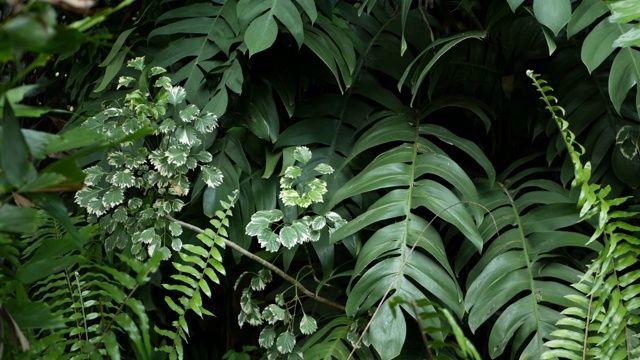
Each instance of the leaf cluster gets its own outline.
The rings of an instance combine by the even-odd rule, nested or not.
[[[165,76],[156,77],[166,71],[156,66],[145,70],[144,58],[140,57],[128,62],[128,66],[142,73],[141,77],[137,80],[130,76],[120,77],[118,86],[130,87],[137,84],[137,88],[127,93],[121,106],[115,102],[98,114],[86,120],[81,127],[103,134],[109,139],[125,138],[145,128],[151,128],[159,136],[153,139],[126,142],[107,152],[105,157],[97,164],[85,169],[88,175],[83,189],[76,193],[76,202],[98,218],[106,234],[105,246],[108,251],[127,247],[132,254],[139,258],[145,258],[144,247],[149,257],[157,250],[162,252],[165,259],[170,256],[170,252],[164,244],[170,242],[173,250],[180,251],[179,227],[171,226],[165,217],[181,210],[185,204],[181,198],[188,194],[192,186],[189,176],[194,171],[200,171],[204,183],[210,187],[217,187],[222,181],[223,175],[217,168],[209,165],[213,158],[203,147],[203,142],[210,141],[217,124],[217,117],[210,113],[203,113],[193,104],[185,104],[186,93],[183,87],[171,85],[171,80]],[[152,83],[152,89],[147,88]]]

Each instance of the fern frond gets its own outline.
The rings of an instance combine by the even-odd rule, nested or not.
[[[151,348],[149,333],[149,324],[142,303],[132,297],[137,288],[148,281],[148,272],[153,271],[160,261],[159,254],[145,263],[140,263],[143,274],[135,277],[142,280],[140,283],[126,273],[113,270],[101,272],[106,266],[83,265],[72,271],[54,275],[35,285],[38,289],[34,296],[42,295],[42,299],[51,305],[53,312],[64,319],[66,327],[39,332],[39,352],[47,359],[53,354],[68,354],[70,359],[87,359],[99,354],[103,357],[114,357],[119,356],[118,344],[115,340],[115,333],[125,333],[130,339],[142,358],[150,358]],[[120,281],[124,280],[124,286]]]
[[[481,360],[480,355],[466,335],[451,312],[434,302],[424,299],[407,301],[400,298],[393,298],[394,305],[404,304],[410,305],[414,312],[416,319],[420,319],[424,320],[434,318],[438,318],[442,326],[438,328],[424,328],[422,337],[425,348],[428,354],[436,354],[438,359],[448,360],[459,359],[466,359]],[[450,337],[454,337],[456,342],[446,339]]]
[[[157,350],[169,353],[171,358],[183,359],[183,349],[182,340],[186,342],[189,335],[189,327],[185,315],[191,310],[202,318],[204,315],[213,316],[213,314],[203,306],[203,295],[209,298],[212,297],[209,281],[219,284],[218,274],[225,275],[225,270],[222,264],[222,256],[218,248],[225,248],[224,241],[227,237],[227,229],[234,205],[237,199],[237,192],[228,197],[228,202],[221,201],[222,209],[215,213],[216,217],[210,221],[213,229],[207,229],[196,236],[200,244],[184,244],[178,254],[182,261],[171,263],[178,272],[170,277],[176,282],[163,285],[166,289],[176,291],[176,300],[169,296],[165,296],[165,302],[179,317],[171,324],[175,327],[173,331],[165,330],[155,327],[156,332],[161,335],[167,337],[173,341],[173,346],[163,346]]]
[[[637,217],[637,213],[612,209],[617,209],[627,201],[627,197],[608,199],[610,188],[595,184],[590,184],[591,166],[589,162],[582,164],[580,157],[585,151],[583,147],[575,141],[575,136],[568,128],[568,123],[563,119],[564,109],[556,104],[557,99],[548,93],[553,89],[531,71],[527,72],[560,131],[574,167],[574,178],[572,186],[580,188],[579,204],[581,217],[588,218],[596,216],[596,229],[589,242],[601,241],[604,246],[597,257],[590,265],[581,282],[575,285],[585,296],[568,298],[578,305],[562,311],[567,317],[557,324],[567,326],[568,330],[557,330],[552,333],[557,339],[548,342],[548,346],[554,348],[543,355],[543,359],[550,359],[554,357],[608,359],[638,358],[640,354],[638,343],[640,317],[638,313],[640,302],[640,271],[636,270],[637,259],[640,254],[640,239],[634,235],[640,231],[640,227],[630,224],[627,219]]]

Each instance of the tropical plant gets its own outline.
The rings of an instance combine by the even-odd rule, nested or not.
[[[60,135],[34,129],[21,129],[21,119],[38,118],[54,110],[47,106],[36,106],[27,104],[44,86],[35,83],[38,69],[50,66],[53,56],[66,57],[91,38],[94,27],[104,21],[105,16],[126,6],[128,1],[77,21],[59,24],[53,5],[40,2],[14,2],[3,6],[0,38],[3,84],[0,90],[2,114],[2,146],[0,150],[0,237],[1,241],[0,268],[2,283],[0,302],[2,344],[0,355],[12,358],[52,358],[69,357],[75,353],[79,359],[108,354],[114,358],[119,357],[119,343],[114,332],[126,333],[141,356],[150,356],[151,350],[144,306],[131,296],[141,284],[148,281],[147,275],[154,267],[154,263],[142,264],[125,259],[138,273],[137,280],[129,276],[126,269],[117,269],[99,260],[102,246],[96,247],[96,227],[83,225],[77,217],[70,217],[62,193],[79,190],[85,177],[79,162],[82,157],[111,146],[112,142],[133,141],[145,134],[144,130],[127,136],[108,139],[100,134],[83,129],[71,129]],[[142,332],[144,339],[133,336]]]
[[[10,79],[3,108],[2,193],[0,236],[1,274],[9,280],[0,293],[6,355],[18,355],[27,342],[33,349],[22,354],[76,357],[277,359],[506,358],[633,357],[637,297],[634,258],[637,233],[633,196],[638,186],[638,98],[631,96],[636,86],[637,15],[631,2],[622,0],[395,1],[254,0],[99,2],[96,10],[74,8],[66,1],[10,2],[1,34],[2,75]],[[553,116],[542,111],[524,70],[533,68],[554,83],[567,113],[556,107],[546,85],[537,83]],[[13,306],[18,298],[27,310],[47,310],[43,330],[30,329]],[[34,42],[21,43],[19,30],[43,24]],[[57,241],[51,260],[56,266],[36,276],[48,250]],[[29,123],[26,116],[55,120]],[[104,16],[119,8],[122,17]],[[35,146],[44,138],[51,146]],[[150,279],[142,274],[157,268]],[[44,113],[53,108],[70,112]]]
[[[525,173],[510,173],[527,162],[519,162],[499,176],[499,186],[492,188],[484,184],[480,196],[482,204],[488,204],[489,210],[496,219],[497,227],[490,223],[480,228],[488,246],[468,274],[465,305],[469,312],[468,325],[473,332],[495,314],[499,315],[492,325],[488,343],[489,353],[492,359],[502,355],[507,347],[511,347],[511,358],[521,352],[520,357],[539,358],[544,350],[543,344],[555,328],[555,324],[561,317],[558,307],[566,307],[570,302],[564,298],[578,294],[568,286],[577,281],[582,274],[569,254],[556,251],[561,249],[566,251],[572,247],[585,247],[598,251],[603,248],[596,243],[588,244],[588,236],[566,230],[580,221],[575,198],[565,189],[551,181],[540,179],[527,179],[535,169],[528,168]],[[473,252],[464,246],[456,256],[457,269],[461,268]]]
[[[119,270],[111,264],[100,262],[102,247],[95,226],[90,225],[77,228],[84,243],[77,245],[55,220],[49,218],[34,235],[27,238],[23,254],[26,260],[17,272],[18,280],[30,286],[31,298],[47,305],[45,309],[40,310],[40,317],[50,311],[57,323],[52,324],[36,333],[31,350],[32,356],[50,359],[71,357],[77,359],[104,357],[117,358],[121,357],[119,334],[123,334],[130,339],[131,347],[125,351],[143,359],[151,359],[152,349],[149,330],[150,325],[144,304],[134,296],[139,288],[149,282],[161,259],[160,252],[145,263],[124,257],[119,257],[127,267]],[[19,314],[27,319],[36,315],[23,312]],[[82,220],[75,218],[74,225]],[[128,274],[133,269],[134,275]]]
[[[534,1],[534,10],[547,9],[547,14],[535,12],[536,19],[556,32],[567,24],[566,35],[580,40],[578,47],[558,49],[557,72],[553,71],[554,77],[558,79],[558,95],[566,102],[567,118],[574,133],[578,136],[583,136],[589,159],[594,167],[595,180],[604,177],[603,181],[615,185],[616,179],[608,174],[611,168],[618,179],[634,189],[640,185],[637,175],[640,163],[637,158],[638,116],[640,112],[640,97],[628,96],[640,77],[639,69],[635,64],[639,54],[633,43],[634,36],[637,32],[632,23],[637,17],[637,8],[625,1],[592,1],[581,1],[572,13],[565,10],[571,9],[569,1],[559,1],[535,8],[544,1]],[[560,135],[549,146],[549,160],[556,153],[565,150]],[[566,182],[572,175],[570,162],[566,160],[562,180]],[[515,12],[523,1],[508,1]],[[555,125],[547,123],[547,130],[555,129]],[[611,161],[603,161],[604,156],[611,156]],[[555,43],[548,52],[555,52]],[[584,67],[592,77],[586,76]],[[552,38],[546,36],[547,41],[553,42]]]
[[[156,325],[155,330],[160,334],[168,337],[173,341],[173,345],[162,347],[158,349],[169,353],[171,358],[180,358],[184,357],[182,340],[186,341],[189,334],[189,328],[186,321],[185,314],[189,309],[201,317],[205,315],[213,316],[214,315],[203,306],[202,294],[211,299],[212,292],[208,282],[220,283],[217,273],[224,276],[225,270],[221,262],[223,257],[217,247],[224,248],[225,244],[226,231],[233,206],[236,201],[236,197],[229,197],[228,202],[221,203],[224,211],[220,211],[216,214],[216,218],[210,221],[215,230],[209,229],[199,232],[197,237],[203,244],[182,244],[183,251],[178,252],[182,262],[173,262],[173,266],[180,272],[170,277],[178,282],[174,284],[163,284],[164,288],[181,292],[177,302],[169,296],[165,296],[164,300],[170,308],[179,315],[178,320],[172,323],[174,331],[161,330]],[[180,224],[168,214],[167,218],[171,221],[170,226]]]
[[[199,170],[202,174],[202,180],[207,186],[214,187],[222,182],[223,175],[216,167],[208,166],[213,156],[204,150],[205,144],[212,142],[212,133],[217,125],[217,117],[210,113],[202,113],[195,105],[183,103],[187,93],[182,87],[171,85],[168,77],[164,76],[151,80],[154,76],[164,73],[164,69],[155,66],[137,80],[130,76],[119,77],[118,86],[138,85],[136,89],[127,94],[121,106],[109,107],[84,122],[82,127],[104,135],[109,139],[123,138],[148,127],[158,134],[157,138],[126,142],[109,151],[101,162],[86,169],[85,187],[76,193],[76,202],[90,214],[100,218],[100,224],[104,231],[106,249],[111,252],[117,246],[120,250],[125,248],[138,258],[142,259],[153,254],[157,248],[167,260],[170,256],[168,244],[178,252],[182,247],[180,227],[165,218],[183,209],[184,201],[180,199],[188,194],[192,186],[187,177],[190,171]],[[144,58],[137,58],[128,62],[128,66],[142,72],[144,68]]]

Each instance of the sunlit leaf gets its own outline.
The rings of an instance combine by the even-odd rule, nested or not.
[[[144,67],[145,59],[145,57],[143,56],[141,57],[137,57],[131,60],[127,61],[127,66],[135,69],[139,71],[142,71]]]
[[[184,88],[180,86],[171,86],[168,90],[169,97],[168,98],[169,103],[175,106],[181,103],[185,100],[186,96],[186,92]]]

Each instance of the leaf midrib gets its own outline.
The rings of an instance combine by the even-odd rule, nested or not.
[[[536,325],[536,333],[535,338],[539,338],[541,325],[541,321],[539,312],[538,303],[535,296],[534,297],[536,286],[535,288],[534,277],[532,269],[532,262],[528,253],[527,245],[520,215],[515,202],[508,189],[505,188],[503,184],[499,184],[509,199],[511,206],[513,210],[518,230],[522,243],[522,247],[526,263],[527,271],[529,276],[528,277],[531,293],[528,295],[533,303]]]

